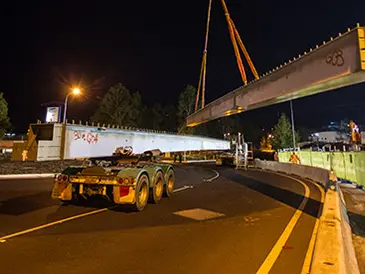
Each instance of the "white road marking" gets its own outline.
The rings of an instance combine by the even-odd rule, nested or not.
[[[308,186],[302,181],[292,177],[282,174],[277,174],[281,176],[290,178],[300,183],[304,187],[305,191],[304,197],[301,203],[298,208],[293,215],[286,227],[284,231],[279,238],[273,247],[263,263],[260,267],[256,274],[260,274],[269,273],[274,264],[278,258],[281,252],[292,232],[302,213],[302,211],[306,205],[310,194],[310,190]]]
[[[221,213],[199,208],[195,208],[195,209],[184,210],[175,212],[173,214],[199,221],[207,220],[221,217],[226,215]]]
[[[85,213],[73,216],[59,220],[49,223],[39,226],[38,226],[28,229],[11,234],[4,236],[0,238],[0,243],[4,243],[8,239],[12,238],[26,234],[40,230],[46,228],[59,224],[60,224],[77,219],[87,216],[97,214],[106,211],[111,208],[104,208],[100,209]]]
[[[173,193],[177,192],[189,189],[194,188],[194,186],[190,185],[191,186],[186,186],[185,184],[185,186],[178,188],[172,191],[175,192]]]
[[[217,171],[212,169],[212,171],[216,173],[216,176],[212,177],[213,178],[206,179],[203,181],[211,183],[213,180],[217,179],[220,175]]]
[[[320,215],[318,216],[317,216],[314,228],[312,234],[307,251],[303,265],[302,269],[301,274],[309,274],[310,272],[310,268],[312,260],[314,250],[315,242],[317,237],[319,225],[319,219]],[[321,204],[324,204],[324,198],[325,194],[323,188],[319,185],[318,184],[313,182],[316,187],[320,190],[321,194]]]

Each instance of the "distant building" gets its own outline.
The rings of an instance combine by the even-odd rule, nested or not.
[[[338,143],[349,144],[351,139],[350,129],[349,125],[349,121],[342,120],[338,122],[331,121],[328,125],[321,127],[321,129],[317,132],[312,133],[308,138],[310,142],[328,143],[329,144]]]
[[[349,143],[350,137],[351,136],[347,133],[336,131],[321,131],[323,132],[318,132],[311,134],[311,136],[309,138],[310,141],[314,142],[333,143],[337,143],[341,142],[345,143]]]

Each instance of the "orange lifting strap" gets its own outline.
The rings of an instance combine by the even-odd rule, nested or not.
[[[259,77],[255,67],[242,41],[237,29],[234,24],[231,18],[226,4],[224,0],[221,1],[228,25],[229,32],[231,40],[234,50],[238,67],[244,84],[247,85],[247,79],[243,64],[239,50],[238,46],[240,47],[246,59],[255,78],[255,79],[259,79]],[[199,102],[200,90],[202,94],[202,103],[201,108],[204,108],[205,104],[205,96],[206,74],[207,51],[209,31],[211,12],[212,0],[209,0],[208,13],[206,29],[205,42],[202,61],[200,73],[200,76],[196,98],[195,109],[196,112],[198,110]],[[237,44],[238,40],[238,45]]]
[[[201,67],[200,76],[197,93],[195,107],[195,111],[199,110],[198,109],[200,90],[201,89],[202,91],[202,106],[200,107],[204,108],[205,104],[205,94],[206,74],[206,69],[207,55],[207,51],[209,32],[210,20],[211,12],[212,0],[209,0],[208,12],[206,29],[205,42]]]

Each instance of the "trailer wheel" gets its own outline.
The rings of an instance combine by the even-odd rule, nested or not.
[[[150,201],[156,204],[160,201],[163,195],[164,187],[163,183],[164,185],[163,173],[160,171],[159,170],[156,174],[154,179],[153,186],[150,190],[152,190],[150,193]]]
[[[169,169],[165,176],[166,183],[165,186],[164,192],[164,196],[169,197],[173,194],[174,185],[175,179],[175,177],[173,169]]]
[[[144,174],[140,176],[136,185],[135,196],[135,202],[134,206],[137,211],[142,211],[145,207],[148,201],[149,193],[149,180],[147,176],[147,175]]]

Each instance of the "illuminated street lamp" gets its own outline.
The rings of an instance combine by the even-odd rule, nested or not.
[[[76,88],[73,88],[71,92],[66,96],[64,106],[63,123],[66,123],[66,119],[67,107],[68,99],[70,95],[74,95],[76,96],[80,94],[81,92],[81,91],[78,87],[74,87]]]

